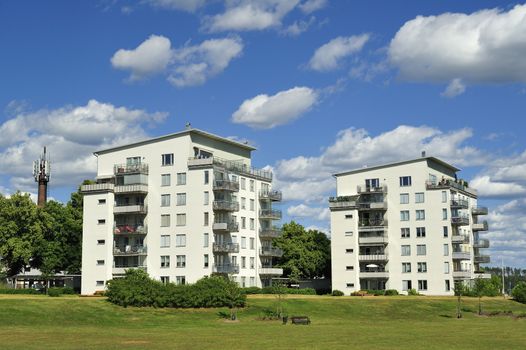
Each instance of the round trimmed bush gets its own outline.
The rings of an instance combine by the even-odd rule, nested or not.
[[[338,290],[333,290],[332,292],[332,296],[344,296],[344,293],[342,291]]]

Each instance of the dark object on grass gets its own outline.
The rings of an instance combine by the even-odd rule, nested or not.
[[[309,325],[311,322],[309,317],[307,316],[292,316],[291,319],[291,323],[294,324]]]

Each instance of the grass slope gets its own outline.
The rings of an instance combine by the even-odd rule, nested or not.
[[[284,306],[289,315],[308,315],[313,323],[308,326],[283,325],[277,321],[257,321],[265,308],[275,307],[276,299],[272,296],[251,296],[248,301],[248,307],[238,313],[240,322],[226,322],[218,318],[217,312],[223,309],[191,310],[120,308],[109,303],[103,298],[87,298],[69,297],[51,298],[44,296],[0,295],[0,349],[7,349],[203,349],[446,349],[515,349],[524,348],[526,341],[526,318],[517,319],[505,316],[481,317],[475,314],[478,301],[474,298],[463,298],[463,311],[463,319],[456,319],[456,299],[447,297],[343,297],[287,296]],[[515,314],[526,314],[526,305],[499,298],[483,298],[483,311],[511,311]]]

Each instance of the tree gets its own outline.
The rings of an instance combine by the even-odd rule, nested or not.
[[[516,286],[513,289],[511,294],[515,300],[522,303],[526,303],[526,282],[518,282]]]
[[[483,280],[480,276],[475,279],[473,289],[475,293],[478,298],[478,314],[480,315],[482,314],[481,303],[481,298],[484,294],[486,287],[486,285]]]
[[[284,269],[284,275],[292,279],[323,277],[330,277],[330,258],[331,254],[330,249],[330,241],[324,233],[316,230],[307,230],[301,225],[293,221],[283,225],[282,229],[283,235],[274,240],[274,245],[283,250],[283,255],[278,261],[278,265]]]

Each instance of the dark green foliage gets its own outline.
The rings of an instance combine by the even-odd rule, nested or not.
[[[34,289],[15,289],[7,288],[3,289],[4,288],[0,289],[0,294],[40,294],[42,293]]]
[[[258,287],[248,287],[244,288],[241,288],[241,292],[248,295],[251,294],[262,294],[262,289]]]
[[[526,268],[522,268],[504,267],[504,284],[506,293],[510,294],[515,285],[522,281],[526,283]],[[492,276],[496,276],[502,282],[502,267],[486,267],[482,269],[484,272],[488,272],[492,274]]]
[[[317,295],[316,290],[309,288],[300,288],[302,289],[294,288],[289,288],[283,287],[278,291],[275,287],[266,287],[262,288],[256,287],[249,287],[240,289],[242,294],[278,294],[279,291],[281,294],[307,295]]]
[[[384,295],[387,296],[394,296],[399,295],[398,291],[394,289],[387,289],[389,290],[385,290]]]
[[[63,286],[61,294],[67,295],[71,295],[75,294],[75,292],[73,288],[71,287],[66,287],[68,286],[64,287]]]
[[[344,296],[344,293],[342,291],[338,290],[333,290],[332,292],[332,296]]]
[[[408,295],[412,296],[416,296],[420,295],[417,291],[417,290],[413,288],[408,290]]]
[[[170,283],[165,285],[158,281],[151,279],[145,271],[134,269],[126,270],[126,278],[116,279],[109,282],[106,294],[110,302],[126,307],[131,306],[142,307],[147,306],[160,307],[189,308],[212,307],[228,307],[230,308],[243,307],[246,300],[246,295],[242,294],[236,283],[220,276],[204,277],[192,285],[177,285]]]
[[[62,293],[62,288],[53,287],[48,289],[47,294],[51,297],[59,297]]]
[[[513,289],[511,294],[515,300],[522,303],[526,303],[526,282],[518,282],[516,286]]]
[[[462,296],[477,297],[487,296],[490,297],[497,296],[501,295],[501,282],[498,276],[492,276],[492,279],[485,279],[479,278],[475,279],[472,286],[465,285],[461,283],[457,283],[455,287],[455,294],[461,293]]]

